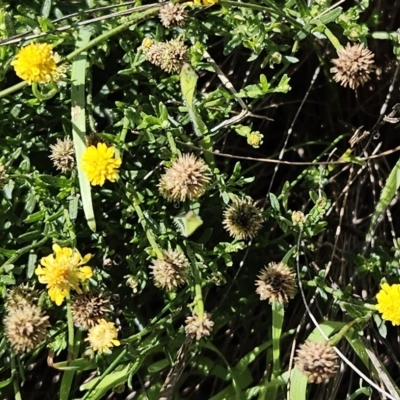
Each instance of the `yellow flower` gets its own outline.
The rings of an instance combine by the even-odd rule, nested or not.
[[[112,322],[108,322],[102,318],[98,324],[92,327],[88,333],[88,337],[84,340],[89,342],[91,347],[93,351],[97,351],[100,353],[110,353],[113,346],[119,346],[121,342],[117,340],[118,332],[116,328]]]
[[[52,46],[46,43],[32,43],[20,49],[11,64],[14,68],[17,75],[22,79],[30,84],[33,82],[44,83],[60,81],[65,76],[65,65],[57,66],[57,64],[60,60],[60,56],[52,51]]]
[[[42,266],[38,266],[35,271],[40,283],[47,284],[48,293],[50,297],[57,305],[61,305],[63,301],[72,289],[81,295],[82,291],[79,286],[80,281],[88,280],[92,275],[92,269],[88,266],[82,266],[90,260],[92,254],[87,254],[83,259],[80,253],[75,249],[67,248],[62,248],[58,245],[54,243],[53,247],[54,254],[42,258],[40,262]]]
[[[114,154],[115,150],[114,147],[107,147],[107,145],[103,143],[98,143],[97,148],[94,146],[89,146],[86,150],[82,157],[82,168],[86,174],[92,185],[98,185],[103,186],[106,179],[110,180],[111,182],[115,182],[119,168],[122,162],[121,157],[114,158]]]
[[[218,0],[194,0],[194,4],[196,5],[200,5],[203,4],[205,6],[210,6],[218,3]]]
[[[382,318],[385,320],[391,321],[393,325],[400,325],[400,284],[395,284],[391,286],[387,283],[381,284],[381,289],[376,296],[378,304],[376,305],[376,309],[382,314]]]

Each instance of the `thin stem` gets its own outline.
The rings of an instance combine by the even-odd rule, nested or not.
[[[74,327],[72,315],[71,299],[70,294],[69,292],[66,298],[67,304],[67,314],[68,336],[68,350],[67,361],[70,362],[74,359]]]
[[[75,50],[68,55],[65,59],[68,61],[70,61],[83,52],[88,50],[115,35],[125,30],[131,26],[131,25],[136,23],[145,18],[157,13],[158,9],[161,5],[155,5],[154,7],[144,11],[140,15],[136,16],[122,24],[108,31],[93,39],[88,43],[84,46]]]
[[[145,231],[147,238],[149,242],[157,256],[157,258],[161,259],[164,257],[162,252],[160,248],[157,244],[154,237],[153,232],[149,229],[148,229],[144,215],[139,204],[140,204],[139,200],[136,195],[135,193],[133,196],[133,205],[137,214],[138,214],[139,220],[142,226]]]
[[[108,374],[115,370],[115,369],[123,358],[127,354],[127,350],[124,348],[121,352],[109,366],[101,375],[94,385],[86,393],[82,398],[82,400],[86,400],[89,396],[96,388]]]
[[[33,249],[37,248],[45,244],[48,239],[49,238],[45,237],[39,241],[34,241],[32,244],[25,247],[16,251],[14,255],[4,262],[0,268],[0,274],[4,274],[6,266],[12,264],[16,261],[24,254],[27,253]]]
[[[197,267],[195,256],[189,244],[186,242],[186,250],[191,263],[191,268],[192,274],[194,281],[194,300],[195,312],[201,322],[204,318],[204,303],[202,295],[201,276],[199,271]]]
[[[15,356],[12,352],[11,357],[11,371],[13,386],[15,398],[15,400],[22,400],[22,399],[20,391],[20,387],[18,378],[18,374],[15,360]]]

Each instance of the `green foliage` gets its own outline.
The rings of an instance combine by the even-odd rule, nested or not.
[[[375,308],[380,283],[399,284],[400,240],[398,220],[395,215],[400,165],[396,157],[379,166],[370,147],[379,133],[369,130],[355,148],[347,144],[351,134],[335,121],[353,124],[378,113],[382,102],[369,100],[379,82],[376,77],[356,94],[333,81],[330,61],[347,42],[387,46],[374,60],[378,65],[393,53],[392,65],[400,54],[399,33],[387,29],[391,17],[371,0],[352,2],[344,7],[325,0],[248,1],[203,1],[199,4],[184,4],[185,24],[165,28],[158,17],[161,3],[144,2],[35,0],[23,2],[4,2],[0,11],[0,143],[0,283],[2,320],[11,315],[10,294],[21,283],[38,292],[35,301],[49,318],[48,338],[29,352],[16,354],[5,323],[1,329],[0,398],[26,399],[37,381],[48,387],[48,398],[79,399],[123,398],[135,391],[138,399],[285,399],[288,392],[291,399],[360,398],[384,390],[389,399],[399,395],[395,380],[398,354],[392,357],[394,330]],[[88,332],[73,326],[75,286],[58,307],[35,272],[54,244],[78,250],[82,256],[91,253],[92,276],[78,288],[105,293],[113,307],[107,319],[118,327],[118,341],[109,353],[91,350]],[[352,374],[351,384],[315,388],[292,362],[296,345],[308,340],[328,342],[341,348],[352,364],[337,374]],[[15,68],[16,54],[29,43],[49,43],[60,56],[67,77],[55,82],[22,82]],[[296,277],[298,294],[287,304],[261,300],[254,282],[262,280],[262,269],[272,262],[287,264]],[[115,181],[108,176],[105,185],[91,186],[81,155],[100,142],[114,148],[113,157],[123,160]],[[228,222],[224,211],[238,199],[253,199],[264,225],[251,241],[237,240],[228,235],[228,224],[246,224],[246,214]],[[186,55],[167,61],[179,64],[178,73],[169,73],[148,55],[155,41],[165,47],[170,39],[178,39],[189,48]],[[186,190],[184,202],[169,198],[159,181],[186,153],[204,161],[207,170],[199,172],[188,163],[175,174],[173,187]],[[75,167],[62,172],[49,157],[58,141],[68,137],[73,140]],[[173,290],[162,284],[165,274],[179,270],[179,257],[168,264],[166,254],[180,254],[188,262],[183,282],[169,277]],[[266,291],[283,290],[286,281],[273,276]],[[188,196],[204,179],[204,194]],[[380,117],[380,131],[397,119]],[[190,317],[195,318],[195,335],[190,335]],[[61,371],[60,383],[49,382]],[[386,350],[389,363],[378,356]],[[378,109],[363,109],[373,103]],[[155,265],[165,265],[158,273]]]

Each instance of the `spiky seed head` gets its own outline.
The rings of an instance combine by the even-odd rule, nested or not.
[[[296,354],[295,361],[297,367],[302,373],[306,375],[309,383],[314,383],[319,384],[327,381],[336,374],[339,367],[338,356],[334,350],[334,348],[327,343],[323,342],[315,342],[308,340],[299,347]]]
[[[192,316],[188,316],[185,321],[185,329],[186,335],[190,336],[199,340],[205,336],[209,336],[213,328],[214,323],[211,319],[211,315],[204,311],[203,320],[200,319],[195,312]]]
[[[165,44],[165,50],[162,55],[162,59],[160,67],[165,71],[169,73],[176,73],[180,72],[184,63],[188,61],[188,48],[181,40],[177,39],[173,39]]]
[[[170,201],[185,201],[186,199],[193,200],[198,198],[203,195],[206,190],[206,187],[210,179],[207,166],[203,160],[198,158],[192,154],[183,154],[173,162],[171,167],[167,168],[158,185],[161,195]]]
[[[87,330],[97,324],[101,319],[105,319],[112,311],[112,307],[110,303],[110,299],[104,292],[93,291],[74,296],[72,302],[72,310],[73,322],[75,326],[82,330]]]
[[[27,284],[22,284],[12,288],[8,290],[6,299],[5,304],[6,310],[8,311],[13,308],[23,308],[27,304],[36,304],[39,297],[39,293],[34,289]]]
[[[260,300],[268,300],[271,305],[272,302],[287,303],[291,297],[292,299],[296,293],[296,280],[294,272],[285,264],[281,262],[279,263],[271,262],[263,269],[257,277],[259,278],[256,282],[257,290],[256,288],[256,293],[260,295]]]
[[[338,57],[337,59],[332,59],[331,62],[335,65],[329,71],[334,74],[333,79],[344,87],[348,86],[353,90],[370,80],[370,75],[374,69],[374,54],[361,43],[353,44],[348,43],[348,44],[337,51]]]
[[[186,257],[180,252],[176,250],[164,251],[164,258],[152,260],[152,265],[150,266],[151,272],[155,286],[169,291],[175,289],[184,284],[187,280],[189,263]]]
[[[6,169],[6,168],[0,161],[0,189],[2,189],[5,184],[6,183],[8,179],[8,175]]]
[[[177,39],[173,39],[168,42],[154,42],[145,52],[147,60],[165,71],[169,73],[176,73],[180,71],[184,63],[188,61],[188,48],[181,40]]]
[[[238,199],[224,211],[223,225],[231,237],[239,240],[250,239],[254,238],[262,227],[263,217],[259,208],[255,206],[251,200],[245,199]]]
[[[161,42],[155,42],[153,40],[151,46],[149,41],[148,43],[148,47],[145,47],[145,52],[147,60],[151,63],[159,67],[161,66],[164,50],[165,52],[165,43]]]
[[[67,137],[62,140],[57,138],[57,143],[54,145],[50,145],[51,153],[49,157],[52,161],[56,169],[61,170],[62,173],[65,173],[73,169],[75,165],[75,153],[73,141],[68,137]]]
[[[49,316],[45,315],[41,308],[34,304],[25,303],[22,307],[12,307],[8,309],[8,313],[4,320],[4,334],[15,353],[28,353],[43,342],[46,338],[47,334],[47,329],[50,325],[48,320]]]
[[[163,26],[166,28],[183,25],[187,18],[187,14],[183,5],[179,3],[175,3],[169,2],[161,7],[159,13],[159,17]]]

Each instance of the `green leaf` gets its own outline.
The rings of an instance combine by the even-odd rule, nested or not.
[[[82,169],[81,164],[82,155],[86,149],[85,139],[86,135],[85,95],[85,80],[87,52],[83,52],[75,58],[72,65],[71,82],[71,99],[72,133],[75,150],[80,188],[84,213],[89,227],[94,233],[96,230],[96,225],[92,201],[90,182],[85,173]],[[81,28],[79,32],[76,46],[77,48],[85,46],[89,41],[91,34],[89,29]]]
[[[193,125],[195,132],[197,136],[202,136],[207,133],[208,129],[202,120],[200,116],[195,108],[194,103],[194,95],[198,77],[195,72],[189,64],[185,63],[182,68],[180,75],[180,79],[181,87],[182,94],[188,108],[189,117]]]
[[[99,382],[100,378],[96,378],[83,385],[81,385],[80,390],[90,390],[95,387],[92,391],[87,398],[87,400],[98,400],[102,398],[107,392],[109,390],[127,381],[129,374],[130,369],[132,368],[132,364],[127,364],[124,368],[114,372],[108,374]]]
[[[343,10],[343,8],[341,7],[337,7],[330,11],[320,17],[320,22],[325,25],[335,20],[342,14]]]
[[[307,381],[307,377],[295,367],[295,368],[292,369],[291,373],[291,377],[290,382],[291,380],[290,391],[290,400],[306,400]]]
[[[386,209],[396,194],[400,186],[400,158],[394,167],[391,172],[387,180],[383,189],[378,203],[375,209],[374,213],[372,217],[366,238],[366,242],[369,243],[372,239],[372,235],[376,227],[379,218]]]
[[[181,233],[184,237],[188,237],[192,235],[203,223],[203,221],[200,216],[197,215],[194,211],[190,210],[190,211],[183,215],[178,216],[174,218],[174,222],[175,226],[179,229]]]

